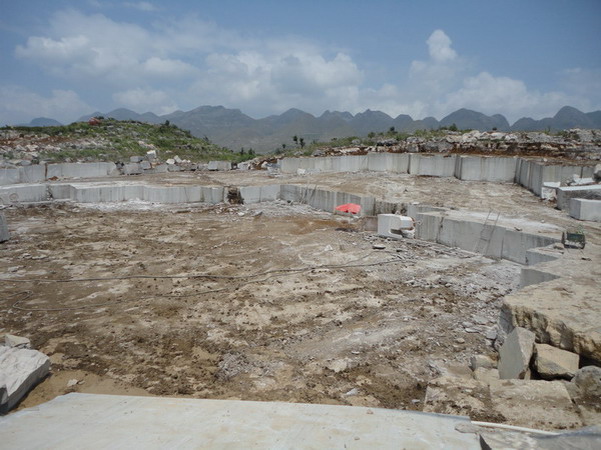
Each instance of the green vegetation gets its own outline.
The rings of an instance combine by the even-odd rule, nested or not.
[[[195,162],[205,162],[211,160],[225,160],[239,162],[254,158],[255,154],[253,149],[243,150],[238,152],[213,144],[207,138],[202,139],[192,136],[190,132],[179,128],[168,121],[160,125],[156,125],[134,121],[119,121],[112,119],[103,119],[99,125],[91,125],[85,121],[63,126],[37,127],[5,127],[0,130],[10,129],[27,135],[48,136],[47,143],[60,150],[42,150],[38,158],[57,162],[68,160],[127,161],[130,156],[143,155],[150,150],[156,150],[159,158],[163,160],[177,156]]]

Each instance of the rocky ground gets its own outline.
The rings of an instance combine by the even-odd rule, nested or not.
[[[465,372],[470,355],[490,352],[501,297],[516,288],[519,270],[515,264],[494,261],[467,252],[418,241],[385,241],[357,228],[349,219],[316,212],[305,206],[273,203],[247,206],[164,207],[145,204],[105,205],[96,208],[68,204],[5,210],[14,235],[3,250],[0,267],[14,282],[3,282],[1,330],[30,338],[34,347],[51,356],[53,374],[30,394],[21,407],[31,406],[68,391],[125,393],[362,405],[421,410],[428,380],[442,373]],[[34,279],[80,280],[45,283]],[[383,244],[386,249],[374,250],[374,244]]]

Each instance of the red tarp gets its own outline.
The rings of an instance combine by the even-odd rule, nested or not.
[[[361,206],[357,204],[352,203],[348,203],[346,204],[340,205],[335,208],[335,210],[347,213],[356,214],[358,214],[361,210]]]

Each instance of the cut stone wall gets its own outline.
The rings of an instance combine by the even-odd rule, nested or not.
[[[486,256],[505,259],[522,264],[526,264],[527,258],[527,251],[532,248],[543,247],[560,241],[562,230],[558,227],[546,225],[546,227],[520,222],[525,231],[516,231],[512,219],[502,218],[483,214],[454,211],[444,211],[442,212],[429,212],[417,214],[417,238],[442,244],[447,246],[461,248],[465,250],[480,253]],[[540,233],[542,227],[544,232]]]
[[[299,169],[309,173],[320,172],[348,172],[369,171],[397,173],[406,173],[424,176],[447,177],[453,176],[462,180],[496,182],[514,182],[530,190],[538,196],[542,195],[543,182],[556,182],[565,183],[575,175],[580,178],[592,176],[594,169],[593,162],[588,166],[566,165],[549,165],[541,161],[516,157],[498,157],[486,156],[401,153],[372,153],[365,155],[347,155],[343,156],[286,158],[281,160],[281,172],[286,173],[298,173]]]

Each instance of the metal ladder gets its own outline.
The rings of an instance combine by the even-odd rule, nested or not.
[[[474,249],[474,253],[480,253],[486,255],[489,247],[491,239],[500,216],[498,212],[493,224],[491,225],[489,224],[489,220],[494,211],[489,210],[481,231],[479,239],[476,242]],[[483,251],[478,250],[482,243],[486,244],[485,245]]]

